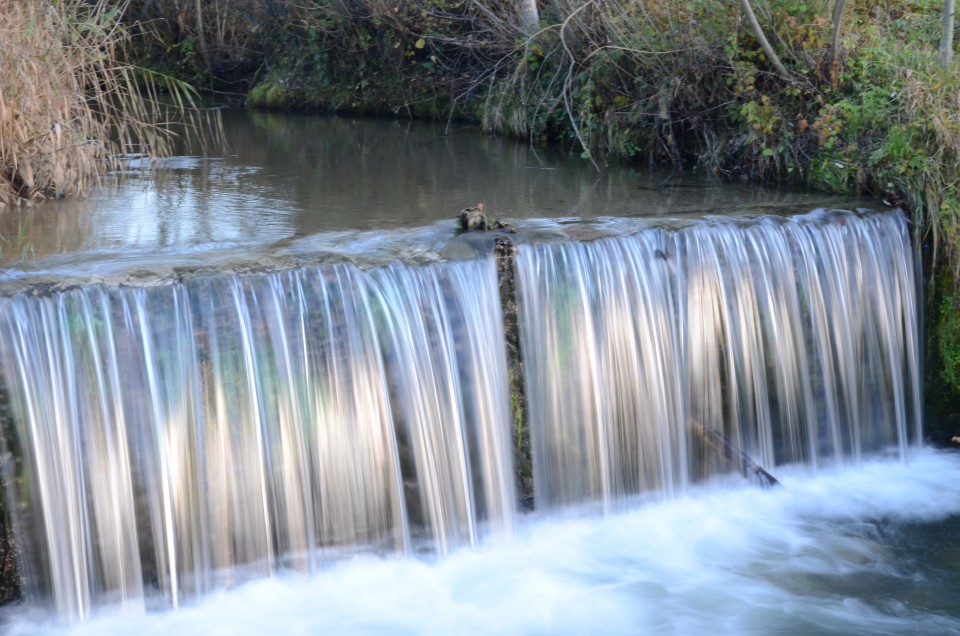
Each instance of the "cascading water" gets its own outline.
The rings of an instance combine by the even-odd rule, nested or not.
[[[16,480],[30,581],[63,615],[84,617],[99,603],[176,605],[188,596],[278,569],[313,570],[343,550],[410,551],[424,545],[440,553],[477,540],[486,528],[509,530],[516,509],[510,387],[496,268],[490,258],[425,266],[399,265],[364,272],[350,265],[318,266],[271,274],[197,276],[173,285],[140,288],[93,286],[46,294],[22,293],[0,300],[0,353],[14,421],[4,437],[20,463]],[[515,268],[535,503],[540,510],[592,501],[613,508],[642,492],[677,493],[716,470],[689,422],[719,431],[765,466],[852,460],[888,447],[903,449],[920,438],[916,301],[912,256],[902,214],[821,212],[797,217],[707,220],[678,229],[646,228],[622,237],[517,246]]]
[[[580,243],[521,245],[518,249],[518,291],[533,454],[534,490],[539,508],[593,500],[608,506],[643,491],[674,492],[711,468],[688,425],[692,421],[721,432],[767,468],[789,462],[819,463],[827,458],[860,460],[862,454],[890,447],[901,449],[920,440],[918,334],[913,263],[904,221],[899,214],[822,213],[797,218],[767,217],[745,223],[716,218],[675,231],[652,229],[631,236]]]
[[[390,267],[366,275],[350,265],[310,268],[272,275],[199,277],[184,284],[149,288],[89,287],[41,297],[22,294],[1,301],[4,372],[18,421],[13,437],[24,466],[22,482],[29,493],[25,519],[34,581],[63,614],[84,617],[93,605],[109,601],[138,604],[159,593],[169,604],[244,576],[268,574],[278,567],[316,568],[328,547],[357,545],[405,552],[428,540],[438,551],[477,539],[480,523],[508,529],[513,513],[506,372],[503,338],[494,263],[487,260],[416,268]]]

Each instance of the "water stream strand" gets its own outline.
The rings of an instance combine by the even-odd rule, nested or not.
[[[902,214],[858,214],[838,211],[752,220],[712,219],[674,231],[655,229],[589,243],[572,242],[518,246],[518,289],[537,505],[543,509],[597,500],[606,510],[644,491],[667,496],[697,479],[730,467],[716,464],[686,425],[692,420],[716,429],[768,469],[791,462],[862,461],[864,455],[894,447],[902,456],[908,443],[920,442],[916,299],[913,260]]]

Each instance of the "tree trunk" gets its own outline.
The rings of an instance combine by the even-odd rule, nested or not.
[[[942,36],[940,48],[940,62],[943,68],[947,68],[951,64],[953,53],[953,34],[954,22],[955,0],[945,0],[943,15],[943,21]]]
[[[539,22],[539,15],[536,0],[520,0],[519,5],[519,12],[522,25],[525,30],[532,30]]]
[[[841,28],[842,18],[845,6],[845,0],[835,0],[832,13],[832,31],[831,50],[834,60],[838,56],[839,50],[839,43]]]
[[[203,5],[202,0],[196,0],[196,8],[195,6],[197,36],[200,50],[206,69],[208,77],[212,74],[212,67],[206,40],[206,36],[204,32],[203,9]]]
[[[835,0],[832,15],[832,27],[831,50],[832,59],[831,72],[831,86],[836,89],[839,79],[839,61],[840,47],[839,43],[841,32],[842,19],[845,6],[845,0]]]
[[[741,4],[757,40],[769,60],[774,67],[777,73],[784,79],[788,81],[792,81],[791,77],[767,39],[754,12],[749,0],[741,0]]]

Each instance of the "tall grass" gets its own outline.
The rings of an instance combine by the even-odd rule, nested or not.
[[[194,94],[183,84],[124,63],[129,36],[120,20],[129,0],[19,0],[0,3],[0,200],[1,204],[87,194],[105,172],[118,166],[124,153],[133,152],[155,155],[167,153],[172,136],[160,106],[159,91],[164,90],[173,109],[182,110],[193,105]]]

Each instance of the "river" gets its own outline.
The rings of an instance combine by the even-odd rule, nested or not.
[[[867,211],[877,203],[714,182],[707,177],[610,167],[601,174],[575,155],[480,135],[468,126],[243,113],[225,114],[226,148],[148,163],[137,156],[92,197],[4,215],[0,350],[17,425],[5,432],[20,449],[23,523],[31,529],[32,598],[0,611],[0,628],[10,634],[237,633],[502,634],[944,634],[960,631],[960,453],[923,447],[919,423],[918,336],[912,254],[900,213]],[[488,235],[456,235],[453,215],[478,201],[516,227],[519,315],[532,443],[534,512],[523,512],[515,497],[511,419],[497,280]],[[712,458],[685,427],[691,418],[725,433],[773,473],[781,485],[763,490]]]

